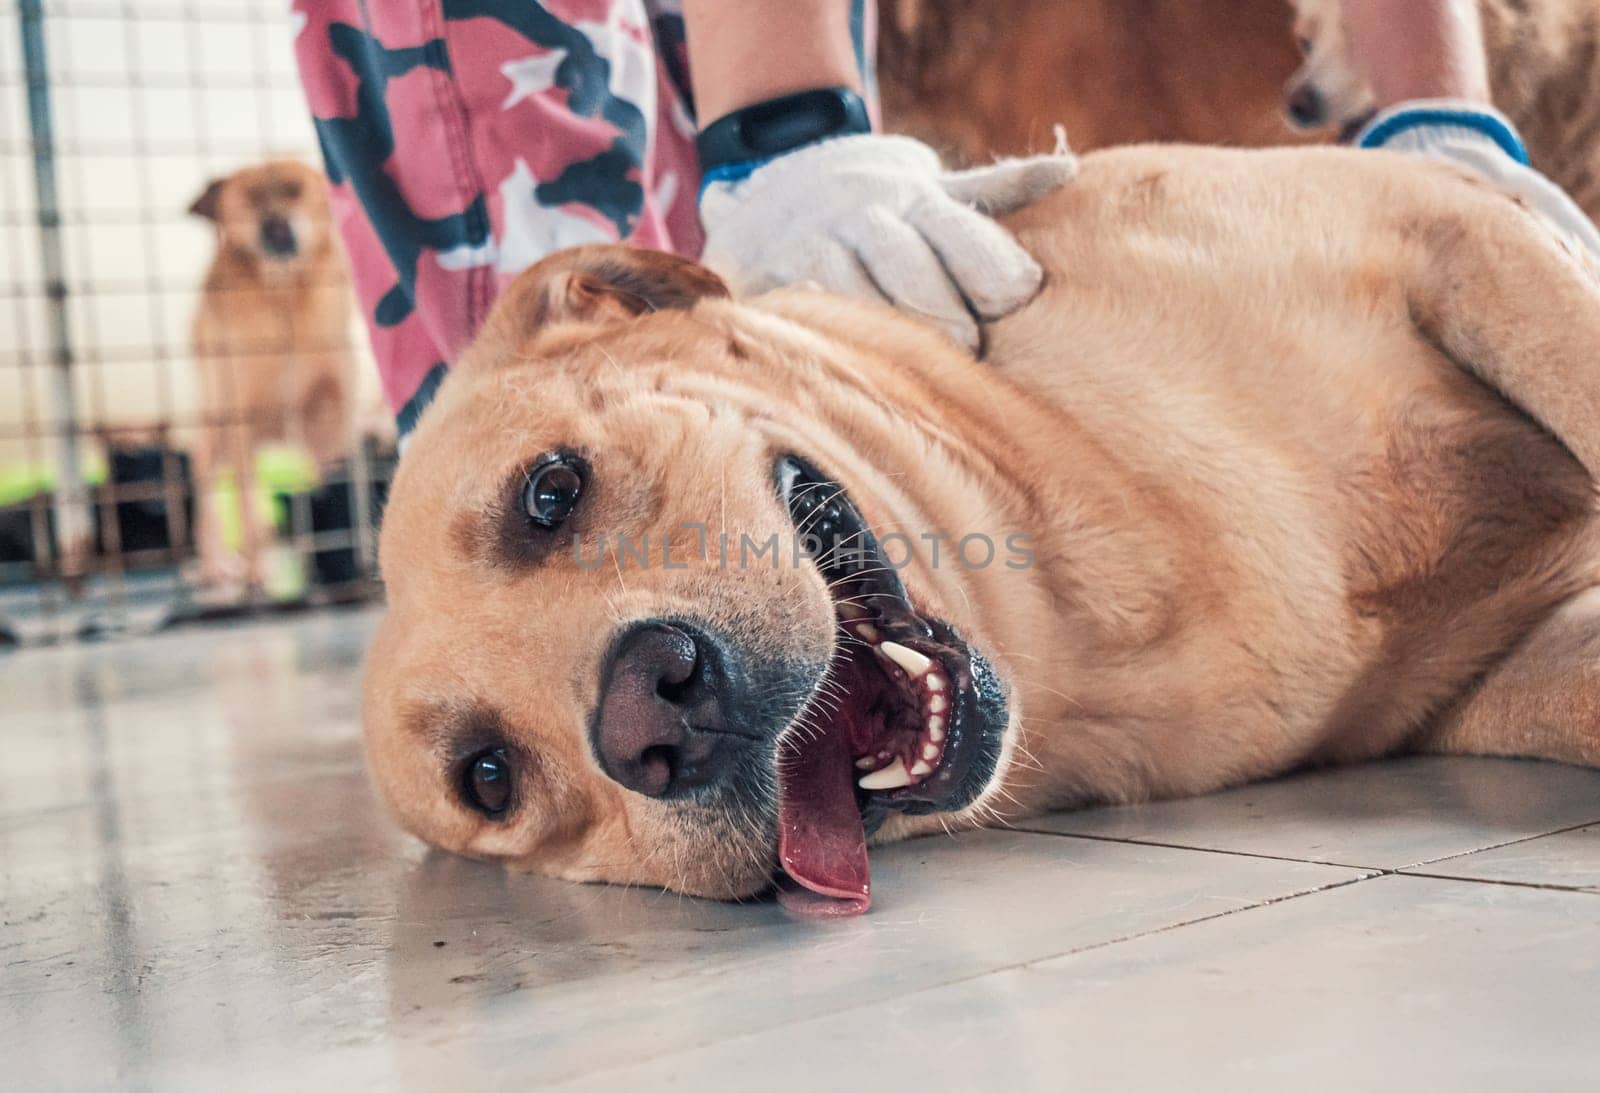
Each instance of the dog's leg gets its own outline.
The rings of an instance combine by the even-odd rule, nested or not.
[[[194,499],[196,514],[195,536],[199,567],[198,579],[203,587],[214,589],[231,584],[238,574],[224,542],[216,495],[218,473],[223,463],[221,456],[222,441],[217,427],[208,424],[202,427],[202,434],[195,448]]]
[[[240,523],[240,545],[248,591],[259,596],[267,590],[270,565],[267,548],[268,530],[263,527],[257,505],[255,459],[257,445],[255,436],[247,424],[235,428],[234,457],[234,471]]]
[[[1407,211],[1399,229],[1414,244],[1405,289],[1409,311],[1419,330],[1461,367],[1480,378],[1553,433],[1600,482],[1600,272],[1590,260],[1565,251],[1551,231],[1507,196],[1473,179],[1479,200],[1462,201],[1458,192]]]
[[[1530,757],[1600,767],[1600,587],[1572,597],[1537,626],[1470,693],[1443,716],[1421,743],[1420,750],[1438,753]]]

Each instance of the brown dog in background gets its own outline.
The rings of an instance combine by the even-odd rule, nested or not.
[[[956,164],[1050,149],[1058,123],[1080,151],[1128,143],[1173,142],[1260,146],[1331,141],[1371,113],[1371,97],[1348,58],[1336,0],[1075,0],[1070,5],[1054,0],[881,0],[879,71],[885,125],[926,140]],[[1600,0],[1480,0],[1494,103],[1518,125],[1535,166],[1556,181],[1592,216],[1600,217],[1600,82],[1593,71],[1600,40]]]
[[[993,156],[1045,151],[1054,146],[1053,126],[1064,125],[1073,147],[1081,151],[1128,143],[1176,142],[1258,146],[1327,140],[1328,132],[1301,133],[1284,121],[1282,89],[1298,65],[1289,0],[1082,0],[989,0],[881,0],[878,74],[885,126],[926,140],[954,163],[979,163]]]
[[[216,224],[217,250],[206,277],[193,329],[194,356],[199,371],[200,431],[196,447],[197,533],[201,584],[211,588],[233,585],[241,578],[256,590],[264,586],[266,534],[253,503],[255,454],[263,443],[286,442],[302,446],[324,467],[350,453],[355,434],[354,351],[350,329],[353,300],[346,267],[332,236],[325,178],[298,160],[280,159],[245,168],[210,183],[188,210]],[[239,503],[242,559],[231,557],[224,544],[216,504],[217,477],[226,468],[232,472]]]
[[[1591,217],[1600,218],[1600,82],[1594,64],[1600,45],[1600,0],[1479,0],[1493,101],[1516,125],[1527,145],[1534,166],[1560,184]],[[1295,31],[1306,59],[1285,90],[1289,116],[1298,125],[1347,131],[1360,126],[1374,111],[1373,95],[1351,58],[1337,0],[1295,0]]]

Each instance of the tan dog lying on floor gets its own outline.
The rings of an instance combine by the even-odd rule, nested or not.
[[[215,502],[217,475],[231,468],[240,499],[254,497],[255,454],[262,444],[287,441],[302,445],[323,466],[349,455],[354,443],[355,407],[351,321],[353,299],[346,267],[332,237],[326,182],[320,173],[298,160],[282,159],[248,167],[210,183],[188,211],[216,223],[218,248],[206,276],[193,330],[195,359],[199,370],[201,423],[196,462],[200,579],[205,586],[226,586],[241,576],[258,589],[265,584],[267,534],[252,503],[240,503],[241,559],[231,557],[225,547]]]
[[[518,279],[420,423],[392,490],[381,546],[391,608],[371,650],[365,714],[370,763],[407,828],[440,847],[574,880],[640,883],[728,899],[761,892],[775,875],[823,909],[861,910],[867,901],[866,835],[882,840],[1078,805],[1203,793],[1307,765],[1421,751],[1526,756],[1600,763],[1600,538],[1592,485],[1600,464],[1600,291],[1524,209],[1455,169],[1383,153],[1139,147],[1087,156],[1078,181],[1004,220],[1047,270],[1040,297],[990,329],[988,361],[977,362],[914,321],[882,307],[796,289],[738,302],[696,264],[618,247],[562,252]],[[789,551],[800,532],[825,544],[814,560]]]

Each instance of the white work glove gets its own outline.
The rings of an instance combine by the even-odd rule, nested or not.
[[[1510,121],[1486,104],[1452,100],[1419,100],[1400,104],[1379,113],[1364,127],[1354,142],[1358,147],[1380,148],[1445,160],[1473,171],[1509,194],[1522,199],[1551,226],[1574,254],[1600,277],[1600,230],[1558,185],[1528,165],[1527,152]]]
[[[881,299],[929,321],[970,350],[980,348],[979,323],[1004,316],[1030,300],[1041,286],[1042,270],[1009,233],[990,218],[1023,206],[1074,178],[1077,161],[1068,153],[1004,161],[972,170],[946,173],[932,149],[909,137],[868,134],[836,138],[796,149],[755,167],[745,178],[725,179],[712,172],[701,193],[700,210],[707,237],[702,260],[743,293],[808,281],[844,294]]]

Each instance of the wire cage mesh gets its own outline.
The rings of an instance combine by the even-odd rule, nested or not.
[[[223,328],[197,354],[194,331],[206,272],[225,232],[189,211],[209,181],[271,158],[292,157],[315,164],[315,139],[293,69],[291,17],[285,4],[260,0],[7,0],[0,27],[0,211],[5,240],[0,286],[8,316],[0,320],[0,642],[41,641],[149,628],[220,613],[360,600],[374,594],[375,519],[392,466],[393,447],[353,306],[331,327],[295,330],[293,310],[270,301],[217,299],[235,286],[213,277],[211,307],[225,318],[257,309],[277,316],[272,334]],[[297,412],[225,393],[269,375],[283,392],[319,353],[339,360],[340,444],[307,445]],[[207,537],[232,559],[250,525],[266,528],[247,578],[222,577],[199,557]],[[334,259],[325,292],[347,300],[342,261]]]

